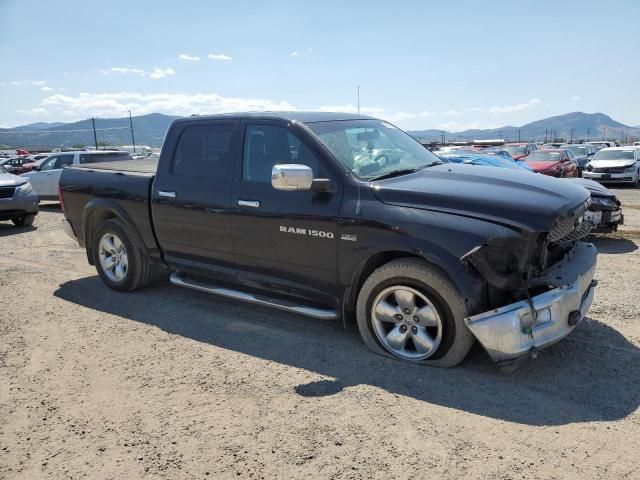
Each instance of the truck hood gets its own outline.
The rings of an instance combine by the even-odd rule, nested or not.
[[[8,173],[0,173],[0,187],[7,187],[18,186],[28,182],[27,180],[19,176]]]
[[[533,175],[529,172],[488,167],[478,168],[471,165],[446,164],[427,168],[408,175],[371,182],[371,188],[380,201],[388,204],[449,213],[481,219],[527,231],[545,232],[552,229],[557,218],[582,205],[589,197],[589,192],[582,187],[562,180],[540,175]]]
[[[570,182],[581,186],[587,189],[593,196],[606,197],[614,198],[615,194],[601,184],[595,181],[583,178],[565,178],[561,180],[565,182]]]
[[[592,160],[588,163],[595,168],[614,168],[629,167],[633,165],[636,161],[632,159],[623,159],[619,160]]]

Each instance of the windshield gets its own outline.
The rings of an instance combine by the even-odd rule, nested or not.
[[[356,175],[361,178],[366,179],[377,177],[396,170],[417,169],[440,163],[440,159],[403,131],[383,121],[371,119],[364,120],[333,121],[308,123],[307,125],[320,139],[323,143],[335,156],[342,163]]]
[[[605,149],[599,151],[594,155],[593,160],[634,160],[634,150],[613,150]]]
[[[527,151],[526,146],[504,146],[503,149],[513,155],[526,155]]]
[[[548,151],[540,150],[532,153],[525,159],[528,161],[556,161],[556,162],[561,160],[561,153],[556,151]]]
[[[568,146],[564,146],[561,148],[565,148],[569,150],[575,155],[585,155],[588,153],[587,148],[586,146],[570,145]]]

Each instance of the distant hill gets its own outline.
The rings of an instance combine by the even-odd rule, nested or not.
[[[447,141],[502,138],[512,141],[517,141],[519,136],[522,141],[538,141],[546,139],[544,134],[550,142],[552,138],[562,138],[569,140],[573,129],[573,139],[601,139],[603,135],[608,139],[620,140],[622,134],[629,139],[640,138],[640,128],[627,126],[602,113],[589,114],[581,112],[573,112],[562,115],[555,116],[532,122],[519,127],[511,126],[506,126],[494,129],[477,129],[445,134]],[[441,136],[441,130],[432,130],[414,131],[407,132],[417,138],[440,141]]]
[[[8,129],[0,129],[0,143],[12,147],[46,146],[53,147],[80,145],[94,146],[94,140],[91,119],[70,123],[47,123],[41,122]],[[161,146],[166,131],[171,122],[178,117],[155,113],[132,118],[136,144],[142,144],[157,147]],[[99,144],[114,145],[131,145],[131,134],[128,117],[110,119],[100,118],[95,118],[96,134]],[[42,129],[45,133],[35,132]],[[22,133],[26,130],[30,133]]]
[[[575,112],[531,122],[520,127],[509,126],[493,129],[478,129],[446,134],[446,141],[502,138],[512,141],[518,140],[518,133],[522,141],[544,140],[546,128],[547,139],[558,138],[570,139],[573,128],[574,139],[586,139],[588,134],[590,139],[601,139],[604,134],[608,139],[620,140],[622,134],[630,140],[640,140],[640,128],[627,126],[602,113],[589,114],[581,112]],[[91,119],[70,123],[55,122],[51,123],[39,122],[8,129],[0,129],[0,144],[12,147],[54,147],[80,145],[93,146],[94,142]],[[156,113],[133,117],[133,123],[136,144],[141,144],[157,147],[161,146],[168,126],[177,117]],[[131,145],[131,135],[128,116],[121,118],[96,118],[97,139],[100,145]],[[430,141],[439,141],[441,137],[441,130],[408,131],[414,137]]]

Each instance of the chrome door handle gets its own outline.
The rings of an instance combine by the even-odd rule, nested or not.
[[[163,191],[162,190],[158,191],[158,197],[171,198],[176,198],[176,193],[172,191]]]
[[[238,200],[237,205],[242,206],[254,208],[258,208],[260,207],[260,203],[259,201],[245,200]]]

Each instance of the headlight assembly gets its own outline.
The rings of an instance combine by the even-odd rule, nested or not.
[[[28,182],[26,183],[21,185],[17,188],[16,192],[18,196],[25,196],[29,194],[33,191],[32,185]]]

